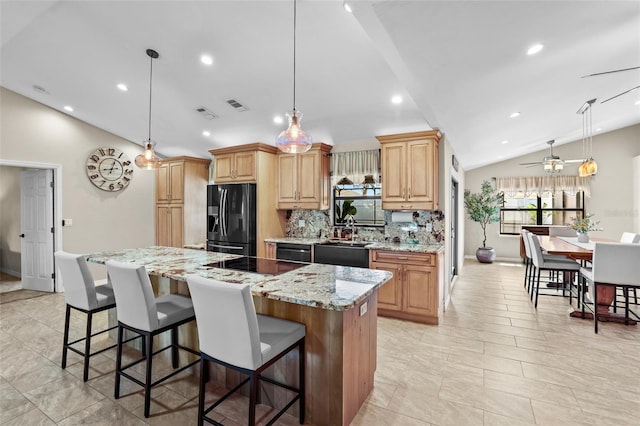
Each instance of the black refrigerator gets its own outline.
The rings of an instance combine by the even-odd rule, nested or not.
[[[256,238],[257,231],[256,222],[256,184],[252,183],[237,184],[207,185],[207,250],[211,251],[256,256],[257,251]]]

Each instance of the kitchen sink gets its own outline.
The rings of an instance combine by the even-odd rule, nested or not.
[[[365,268],[369,268],[369,250],[363,247],[371,243],[363,242],[339,241],[329,241],[324,243],[316,244],[314,251],[314,262],[319,263],[346,266],[351,266]]]

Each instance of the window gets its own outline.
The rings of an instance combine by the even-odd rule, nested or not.
[[[514,234],[519,234],[523,225],[569,225],[573,217],[583,218],[585,214],[584,203],[584,192],[580,191],[573,195],[564,191],[556,191],[555,195],[551,192],[545,192],[526,196],[524,193],[518,193],[512,196],[505,194],[500,216],[500,233],[509,235]]]
[[[384,213],[381,206],[381,183],[373,183],[371,184],[338,184],[334,186],[333,196],[334,206],[334,211],[333,222],[334,226],[347,226],[347,221],[349,216],[353,216],[355,226],[384,226],[385,222]]]

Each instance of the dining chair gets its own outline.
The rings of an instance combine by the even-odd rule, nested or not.
[[[640,243],[640,234],[638,234],[630,232],[623,232],[622,237],[621,235],[620,242],[623,243]]]
[[[592,268],[581,268],[580,273],[585,279],[591,283],[589,287],[593,303],[594,331],[598,334],[598,319],[604,312],[608,312],[609,304],[598,299],[598,286],[605,286],[622,287],[625,299],[625,322],[629,324],[629,290],[640,288],[640,244],[626,243],[606,243],[596,242],[593,252]],[[583,303],[583,315],[585,305]]]
[[[305,405],[305,325],[295,322],[256,313],[249,285],[227,283],[205,278],[195,275],[187,275],[187,283],[193,300],[196,317],[201,355],[200,368],[198,426],[204,422],[219,424],[206,415],[248,382],[249,386],[249,402],[248,425],[255,425],[255,409],[261,380],[286,389],[295,395],[281,408],[267,424],[272,424],[297,401],[299,401],[299,423],[304,424]],[[209,374],[209,361],[216,363],[248,376],[227,393],[205,408],[205,389]],[[298,348],[298,387],[292,386],[262,375],[264,371],[295,348]]]
[[[533,295],[532,291],[533,287],[533,280],[535,265],[533,265],[531,250],[531,245],[529,239],[529,235],[531,232],[525,229],[521,230],[523,242],[525,249],[525,263],[526,267],[525,272],[525,280],[524,285],[527,290],[531,295],[532,301]],[[547,253],[543,250],[543,255],[545,258],[550,260],[555,259],[561,259],[565,260],[570,259],[566,256],[562,255],[551,254]]]
[[[67,356],[69,349],[83,357],[83,379],[86,383],[88,379],[90,357],[99,354],[115,347],[115,344],[91,353],[91,339],[96,336],[107,332],[116,328],[116,326],[92,333],[93,314],[116,307],[115,298],[111,284],[96,285],[83,255],[75,254],[62,251],[55,251],[54,257],[60,272],[60,278],[64,287],[64,294],[66,307],[61,368],[65,370],[67,363]],[[69,332],[71,316],[71,309],[86,313],[86,328],[84,336],[69,343]],[[77,350],[73,345],[84,341],[84,351]]]
[[[112,282],[117,306],[118,329],[115,386],[114,393],[115,400],[120,397],[120,383],[122,376],[145,388],[144,417],[149,418],[151,388],[159,384],[199,362],[199,352],[179,344],[178,326],[195,320],[193,304],[189,297],[176,294],[168,294],[155,298],[147,271],[144,266],[110,260],[106,262],[107,271]],[[142,358],[122,366],[122,355],[125,329],[143,337]],[[171,348],[172,372],[152,382],[152,356]],[[153,337],[167,331],[171,331],[171,341],[169,345],[155,352],[153,350]],[[146,360],[145,379],[142,381],[125,371],[130,368]],[[198,355],[198,359],[179,368],[179,349]]]
[[[539,293],[541,271],[545,271],[561,272],[563,284],[563,296],[565,287],[564,282],[564,272],[570,272],[570,286],[574,275],[579,272],[580,266],[575,260],[569,258],[565,259],[552,258],[544,256],[539,241],[538,236],[532,233],[528,234],[532,256],[532,260],[537,272],[535,290],[535,301],[534,306],[537,308]],[[569,290],[571,303],[572,288],[570,287]]]

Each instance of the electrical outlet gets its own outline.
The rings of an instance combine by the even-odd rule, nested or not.
[[[299,220],[298,226],[301,228],[304,228],[305,226],[305,220]]]
[[[429,222],[425,224],[425,231],[427,232],[431,232],[432,230],[432,223]]]
[[[361,306],[360,304],[359,313],[360,311],[360,316],[362,316],[366,314],[368,310],[368,302],[364,302]]]
[[[74,224],[73,223],[72,219],[63,219],[63,224],[61,224],[65,227],[70,227]]]

